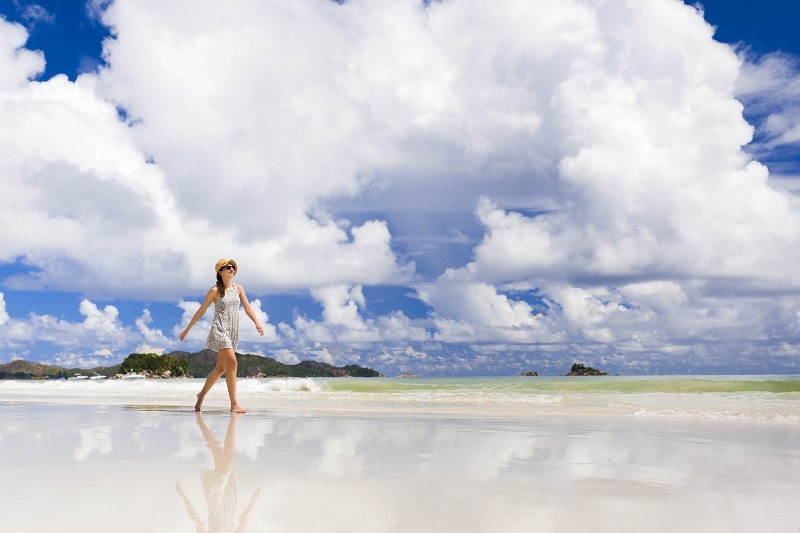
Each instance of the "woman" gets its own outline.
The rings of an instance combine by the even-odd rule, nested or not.
[[[236,395],[236,383],[237,363],[235,351],[239,338],[239,303],[243,306],[246,314],[254,323],[259,334],[263,336],[264,331],[250,305],[243,287],[232,282],[237,270],[237,262],[232,259],[220,259],[215,265],[216,285],[209,290],[202,304],[180,336],[180,340],[184,340],[191,328],[204,314],[213,301],[216,309],[206,344],[206,349],[217,350],[216,366],[207,377],[204,385],[198,396],[194,411],[200,411],[205,396],[222,375],[225,375],[232,413],[246,413],[239,404]]]

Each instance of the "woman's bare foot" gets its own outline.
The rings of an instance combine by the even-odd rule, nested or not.
[[[201,407],[203,402],[203,398],[201,397],[199,393],[197,395],[197,401],[194,408],[196,412],[200,412],[201,411]]]
[[[233,404],[235,405],[232,405],[230,411],[233,413],[237,413],[242,414],[246,413],[246,410],[237,404]]]

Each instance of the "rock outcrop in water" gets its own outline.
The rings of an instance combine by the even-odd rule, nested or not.
[[[587,367],[582,364],[576,363],[572,365],[571,370],[564,376],[603,376],[608,375],[607,373],[590,367]]]

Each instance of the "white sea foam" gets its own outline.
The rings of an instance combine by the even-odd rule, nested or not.
[[[288,378],[284,379],[271,379],[267,380],[257,379],[240,379],[237,389],[241,391],[246,391],[255,393],[262,392],[321,392],[322,388],[319,383],[310,378]]]

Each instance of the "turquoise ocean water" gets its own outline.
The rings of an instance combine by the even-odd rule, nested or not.
[[[782,424],[800,424],[800,375],[756,375],[752,376],[613,376],[591,377],[480,377],[458,378],[351,378],[258,379],[238,378],[239,401],[251,411],[298,409],[341,413],[384,412],[483,416],[576,415],[708,420],[753,421]],[[194,396],[202,384],[200,379],[126,381],[116,380],[90,381],[0,381],[0,403],[50,403],[147,406],[168,408],[193,405]],[[228,399],[224,382],[220,382],[211,392],[206,403],[207,408],[224,408]]]

